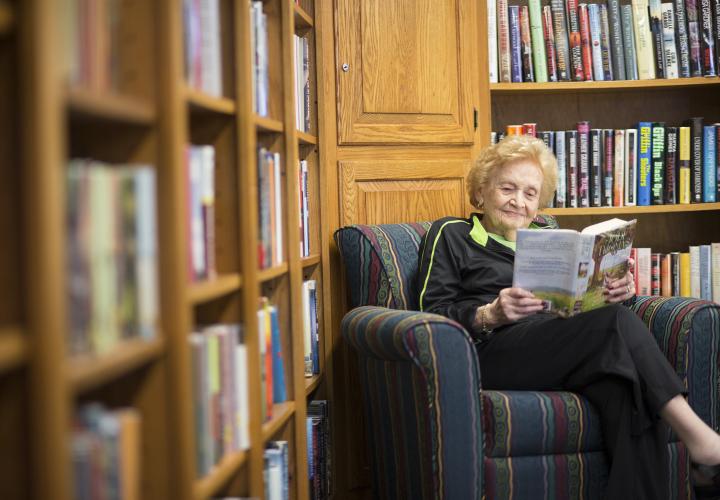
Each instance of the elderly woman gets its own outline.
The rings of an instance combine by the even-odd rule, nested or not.
[[[549,205],[557,184],[556,159],[542,141],[528,136],[511,136],[484,150],[468,177],[468,194],[472,205],[483,211],[467,219],[445,218],[433,223],[422,244],[419,278],[420,310],[441,314],[461,323],[475,340],[485,389],[568,390],[583,394],[600,413],[604,439],[611,464],[606,499],[657,499],[668,498],[668,424],[686,444],[692,459],[696,464],[720,465],[720,437],[693,412],[683,397],[686,390],[642,321],[621,303],[634,300],[635,290],[631,273],[608,283],[605,292],[607,306],[566,319],[542,312],[542,302],[527,290],[512,287],[516,231],[521,228],[543,228],[534,221],[539,209]],[[703,477],[712,478],[717,469],[707,467]]]

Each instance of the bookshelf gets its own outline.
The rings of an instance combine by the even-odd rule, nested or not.
[[[81,29],[69,6],[83,3],[0,0],[0,73],[10,76],[0,79],[0,172],[5,180],[0,188],[0,223],[13,235],[0,251],[0,424],[5,431],[0,439],[0,498],[74,498],[72,450],[74,422],[81,407],[97,401],[109,410],[132,408],[140,418],[139,444],[133,457],[139,468],[140,498],[202,499],[223,496],[264,496],[264,449],[271,440],[288,440],[291,498],[309,499],[306,448],[306,410],[309,396],[322,393],[325,349],[320,350],[321,374],[305,377],[303,332],[303,279],[317,280],[318,308],[322,312],[323,274],[321,163],[318,151],[314,5],[312,1],[264,0],[261,7],[267,19],[268,81],[268,112],[263,117],[254,111],[250,0],[218,0],[220,93],[192,84],[186,76],[184,3],[178,0],[119,0],[112,16],[118,39],[106,38],[102,52],[73,56],[73,31]],[[76,313],[67,299],[69,282],[75,275],[68,243],[72,235],[66,222],[68,163],[75,158],[86,158],[106,163],[110,172],[126,165],[148,165],[156,177],[158,314],[153,336],[124,335],[101,352],[69,353],[70,318]],[[242,323],[247,356],[250,448],[226,452],[206,474],[198,474],[193,369],[189,337],[199,326],[221,323]],[[188,219],[188,145],[213,145],[214,206],[210,216],[215,228],[211,256],[216,271],[196,280],[191,274],[191,229]],[[283,201],[279,229],[282,235],[283,259],[264,269],[258,265],[259,214],[258,147],[280,154],[279,194]],[[287,400],[273,405],[271,418],[262,420],[260,341],[257,314],[261,296],[277,307]],[[310,129],[302,132],[296,128],[294,34],[306,37],[310,43]],[[310,253],[309,257],[300,254],[299,160],[308,161]],[[321,336],[325,314],[318,314]]]

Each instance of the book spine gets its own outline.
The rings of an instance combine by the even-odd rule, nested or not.
[[[638,125],[638,175],[637,206],[646,206],[650,205],[652,165],[651,160],[651,145],[652,141],[651,136],[651,124],[648,122],[640,122]]]
[[[652,182],[651,187],[652,197],[651,201],[653,205],[659,205],[664,203],[665,150],[665,123],[653,123],[652,128],[652,143],[651,147],[652,169]]]
[[[703,180],[702,176],[703,166],[703,117],[694,117],[689,119],[690,130],[691,180],[691,203],[702,203],[702,186]]]
[[[690,77],[690,54],[685,4],[684,0],[674,0],[674,8],[676,35],[678,55],[679,67],[679,77]]]
[[[653,53],[653,40],[650,28],[648,0],[632,0],[633,14],[633,22],[635,37],[635,45],[636,49],[639,79],[653,79],[656,77]]]
[[[703,127],[704,134],[703,143],[703,202],[716,202],[717,182],[717,173],[716,158],[717,150],[716,137],[717,131],[715,125],[707,125]]]
[[[700,290],[700,299],[711,301],[712,299],[712,281],[711,258],[711,249],[710,245],[700,245],[699,252]]]
[[[537,137],[537,124],[535,123],[525,123],[521,125],[522,129],[521,135],[528,135],[533,137]]]
[[[589,190],[590,176],[590,133],[589,122],[586,121],[577,123],[578,145],[578,200],[578,207],[590,207],[590,194]]]
[[[610,49],[612,56],[612,68],[613,74],[616,80],[625,80],[626,76],[625,59],[621,19],[620,4],[619,0],[608,0],[609,30]]]
[[[637,61],[637,57],[634,36],[634,26],[632,9],[632,5],[621,5],[622,30],[624,49],[625,70],[626,80],[639,80]]]
[[[576,130],[569,130],[564,134],[566,135],[567,149],[567,206],[571,208],[578,208],[578,174],[579,170],[578,159],[578,135]]]
[[[519,7],[515,5],[508,6],[508,13],[510,37],[511,82],[523,82],[522,73],[521,47],[520,32]]]
[[[678,148],[679,152],[678,159],[678,192],[677,196],[679,204],[691,204],[691,140],[690,127],[684,126],[679,128],[679,141]]]
[[[625,168],[625,206],[635,206],[637,202],[637,171],[638,161],[637,157],[638,150],[637,129],[626,129],[625,134],[625,156],[624,160]]]
[[[592,53],[592,71],[594,79],[598,81],[605,80],[604,76],[601,41],[601,24],[599,4],[588,4],[587,8],[590,30],[590,38]]]
[[[689,246],[690,264],[690,296],[694,298],[700,298],[700,246]]]
[[[688,30],[689,56],[690,62],[690,73],[692,77],[702,76],[702,61],[701,52],[700,31],[699,14],[696,0],[685,0],[685,7]]]
[[[554,82],[558,81],[556,52],[555,43],[555,38],[553,30],[553,24],[550,6],[544,6],[542,9],[543,25],[543,30],[547,61],[547,69],[548,79],[550,82]]]
[[[552,14],[557,63],[558,81],[566,81],[570,79],[570,67],[571,69],[568,35],[564,1],[562,0],[551,0],[550,5]]]
[[[511,82],[511,66],[510,43],[510,37],[508,13],[508,0],[498,0],[497,5],[499,60],[499,76],[500,82]]]
[[[582,63],[586,81],[590,81],[594,80],[592,51],[591,30],[587,4],[583,3],[578,5],[578,14],[580,26],[580,31],[582,51]]]
[[[614,141],[616,132],[612,129],[604,129],[602,132],[602,145],[604,148],[604,152],[602,160],[603,167],[602,188],[602,206],[613,206],[614,179],[615,157],[614,159],[615,146]]]
[[[530,26],[533,54],[535,76],[537,82],[548,82],[547,67],[547,61],[545,51],[542,17],[540,0],[528,0],[530,22]]]
[[[680,296],[681,285],[680,272],[680,252],[672,252],[670,255],[670,262],[671,284],[671,296]]]
[[[555,152],[558,168],[558,180],[556,192],[556,207],[561,208],[566,207],[567,197],[567,172],[566,135],[565,131],[561,130],[555,132]]]
[[[652,288],[651,287],[651,252],[650,248],[637,248],[637,267],[638,287],[637,285],[638,295],[644,296],[651,295]]]
[[[662,254],[658,253],[651,253],[651,295],[656,296],[660,295],[661,291],[661,266]]]
[[[498,83],[498,49],[497,26],[497,5],[496,0],[487,0],[488,43],[488,71],[490,83]]]
[[[625,130],[619,129],[614,131],[614,141],[615,145],[614,156],[613,199],[612,206],[624,206],[625,167]]]
[[[650,29],[652,36],[652,46],[654,49],[654,61],[656,78],[665,78],[665,68],[664,59],[663,38],[662,17],[661,0],[649,0],[649,15]]]
[[[578,15],[578,4],[577,0],[566,0],[568,28],[569,36],[570,57],[571,67],[571,79],[577,81],[581,81],[585,80],[582,58],[582,44],[580,30],[580,23]]]
[[[689,252],[684,252],[680,254],[680,296],[685,297],[691,297],[690,270],[690,256]]]
[[[715,41],[713,33],[713,17],[711,4],[711,0],[700,0],[700,7],[701,37],[701,57],[704,76],[716,76],[716,53]]]
[[[677,188],[678,184],[677,180],[678,166],[678,146],[679,134],[678,127],[668,127],[666,133],[665,175],[664,200],[666,204],[677,204]]]
[[[660,289],[661,287],[660,295],[666,297],[672,296],[672,287],[671,264],[671,258],[670,254],[661,254],[660,261]]]
[[[711,248],[712,288],[712,300],[720,305],[720,243],[712,243]]]
[[[528,82],[534,82],[535,80],[533,65],[532,47],[530,31],[529,11],[527,6],[522,6],[520,13],[521,33],[522,71],[523,69],[523,81]]]
[[[679,77],[679,73],[677,51],[675,35],[675,17],[673,11],[673,4],[664,2],[661,6],[664,57],[665,71],[665,77],[669,79],[675,79]]]
[[[716,71],[720,72],[720,0],[713,0],[714,24],[715,47],[716,65]]]
[[[608,15],[608,11],[606,5],[601,4],[600,7],[601,35],[601,42],[602,64],[604,75],[604,80],[614,80],[613,66],[610,42],[610,32]]]
[[[715,143],[716,147],[715,156],[716,163],[715,167],[717,187],[716,192],[716,199],[720,200],[720,142],[720,123],[716,123],[714,124],[716,132]]]

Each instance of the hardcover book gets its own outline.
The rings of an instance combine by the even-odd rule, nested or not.
[[[527,229],[518,229],[513,279],[513,287],[519,287],[530,291],[544,302],[544,310],[566,317],[607,305],[603,292],[604,288],[609,281],[623,277],[628,272],[628,260],[636,230],[636,220],[627,221],[612,219],[585,228],[581,232],[559,229],[546,231]]]
[[[563,0],[551,0],[550,4],[553,22],[553,30],[554,34],[557,63],[558,80],[562,81],[566,81],[570,79],[570,72],[571,68],[567,24],[565,13],[565,6]]]
[[[567,17],[569,41],[570,53],[571,71],[572,79],[576,81],[582,81],[585,79],[582,59],[582,44],[580,30],[580,23],[578,15],[578,5],[577,0],[567,0],[566,4],[567,8]]]

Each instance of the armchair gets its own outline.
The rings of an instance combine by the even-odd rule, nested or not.
[[[334,234],[344,262],[352,310],[342,319],[342,336],[357,353],[373,467],[374,498],[516,499],[522,500],[583,498],[602,499],[605,489],[608,469],[603,447],[599,419],[591,405],[580,395],[568,392],[500,391],[482,390],[479,365],[469,334],[458,323],[437,315],[417,311],[415,277],[418,265],[418,248],[431,223],[347,226]],[[643,319],[687,387],[691,406],[707,423],[717,430],[720,416],[719,389],[720,306],[711,302],[684,298],[639,297],[632,309]],[[667,484],[673,499],[693,499],[687,450],[673,435],[668,443],[671,471]]]

